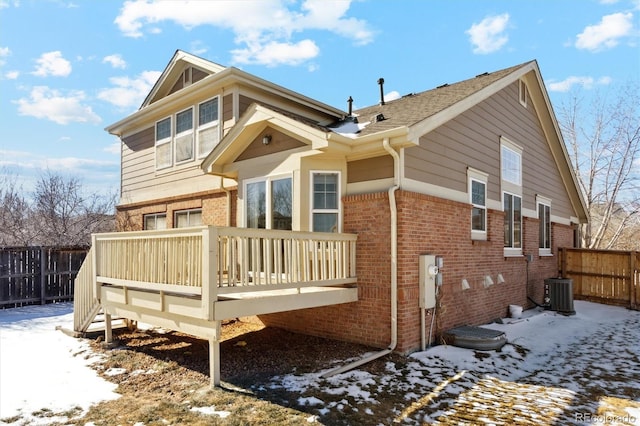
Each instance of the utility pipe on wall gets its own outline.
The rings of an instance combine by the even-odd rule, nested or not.
[[[326,378],[345,372],[393,352],[397,345],[398,326],[397,313],[397,274],[398,270],[397,261],[397,209],[395,193],[400,187],[399,181],[400,163],[400,159],[398,154],[390,145],[389,138],[383,138],[383,148],[392,156],[394,163],[394,181],[393,186],[388,189],[390,212],[390,220],[391,262],[391,275],[390,279],[391,295],[390,307],[391,309],[391,340],[387,348],[381,351],[362,358],[361,359],[323,374],[321,377]]]

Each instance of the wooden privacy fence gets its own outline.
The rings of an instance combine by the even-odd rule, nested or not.
[[[72,300],[74,295],[74,280],[87,253],[87,249],[79,247],[7,247],[0,249],[0,308],[7,307],[15,307],[27,304],[44,304],[50,302]]]
[[[615,305],[627,306],[633,309],[640,309],[640,252],[567,248],[560,248],[559,253],[559,270],[561,277],[572,278],[574,298]]]

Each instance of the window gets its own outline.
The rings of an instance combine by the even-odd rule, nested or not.
[[[166,229],[166,213],[159,213],[155,214],[148,214],[143,216],[143,230],[157,230]]]
[[[193,159],[194,150],[193,149],[193,109],[191,108],[181,112],[176,115],[176,131],[175,148],[176,164]]]
[[[539,255],[551,255],[551,230],[550,207],[550,203],[547,199],[543,201],[538,197],[537,205],[538,207],[539,229]]]
[[[156,167],[157,169],[168,167],[172,165],[171,129],[171,118],[169,117],[156,123],[155,145],[156,147]]]
[[[505,255],[520,255],[522,252],[522,206],[521,197],[504,192],[503,196],[504,222],[504,239]]]
[[[523,80],[519,80],[519,100],[521,104],[525,107],[527,107],[528,96],[527,93],[527,88],[526,84]]]
[[[468,167],[468,182],[469,201],[472,205],[471,220],[471,235],[472,239],[487,240],[487,216],[486,197],[488,174]]]
[[[515,185],[521,186],[521,176],[522,172],[521,163],[521,150],[518,151],[509,146],[503,144],[501,148],[501,166],[502,180],[506,181]]]
[[[209,154],[214,147],[219,143],[219,110],[218,97],[199,104],[198,109],[198,158],[202,158]]]
[[[293,197],[292,196],[292,177],[286,177],[284,178],[269,178],[250,181],[245,184],[245,204],[246,210],[245,215],[247,228],[291,230],[292,226]]]
[[[315,232],[339,232],[340,225],[339,218],[339,173],[335,172],[312,172],[312,230]]]
[[[156,123],[156,137],[155,141],[156,153],[156,169],[163,169],[175,165],[179,165],[192,161],[196,158],[205,158],[218,143],[220,139],[219,114],[219,96],[197,105],[197,111],[194,106],[179,112]]]
[[[180,228],[198,226],[202,225],[202,209],[193,209],[189,210],[175,212],[174,217],[174,228]]]

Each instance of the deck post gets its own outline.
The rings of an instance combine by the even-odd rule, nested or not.
[[[221,325],[221,321],[214,321],[214,337],[209,337],[209,355],[210,377],[210,384],[211,388],[213,388],[220,385],[220,341]]]
[[[107,344],[111,344],[113,340],[112,327],[112,316],[105,311],[104,315],[105,321],[105,343]]]
[[[219,235],[216,227],[210,226],[203,230],[202,241],[202,289],[201,293],[203,314],[203,318],[210,321],[213,320],[213,305],[217,298],[218,256],[218,241]]]

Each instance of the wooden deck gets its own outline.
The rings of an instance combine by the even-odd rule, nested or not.
[[[157,231],[123,232],[94,235],[92,247],[76,279],[74,309],[74,327],[76,332],[85,331],[101,307],[106,316],[106,340],[111,341],[110,317],[116,316],[188,333],[209,340],[212,386],[219,383],[219,350],[220,322],[225,319],[352,302],[357,300],[355,264],[356,235],[267,230],[207,226]]]

